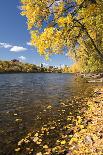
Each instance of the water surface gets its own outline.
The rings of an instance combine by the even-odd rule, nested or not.
[[[61,109],[61,102],[66,102],[70,106],[72,101],[74,106],[70,107],[69,111],[76,111],[77,106],[78,108],[82,107],[81,102],[80,103],[75,101],[75,96],[79,96],[79,100],[83,100],[83,99],[91,94],[91,88],[89,84],[79,83],[74,82],[74,75],[72,74],[68,74],[38,73],[32,73],[24,74],[20,73],[22,74],[1,74],[0,77],[0,155],[12,155],[17,142],[18,141],[26,134],[31,131],[39,129],[44,124],[51,120],[51,121],[56,120],[59,118],[59,113]],[[52,106],[54,110],[45,111],[45,110],[48,106]],[[42,119],[37,119],[40,117]],[[64,113],[63,116],[64,118]]]

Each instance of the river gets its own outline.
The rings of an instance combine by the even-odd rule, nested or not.
[[[85,83],[76,83],[74,80],[74,75],[72,74],[52,73],[29,73],[25,74],[21,73],[19,74],[0,74],[0,155],[12,155],[16,154],[13,151],[18,141],[25,135],[30,132],[35,130],[35,131],[42,127],[45,123],[47,123],[51,120],[52,123],[55,119],[55,121],[59,119],[63,124],[63,122],[68,111],[73,111],[75,116],[76,111],[78,113],[80,107],[81,109],[83,105],[83,99],[91,95],[91,88],[89,84]],[[67,112],[63,112],[62,116],[59,115],[62,110],[62,106],[61,106],[64,101],[68,106],[69,107]],[[77,98],[77,101],[74,99]],[[72,107],[71,105],[72,102]]]

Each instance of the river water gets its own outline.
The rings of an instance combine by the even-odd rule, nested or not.
[[[54,119],[55,121],[59,119],[63,122],[65,120],[63,120],[67,113],[63,112],[61,119],[59,116],[59,114],[62,108],[60,104],[64,102],[69,105],[68,106],[68,111],[75,111],[74,116],[77,111],[77,109],[82,108],[83,100],[85,98],[90,95],[91,95],[91,88],[89,84],[79,83],[74,82],[74,75],[72,74],[68,74],[54,73],[56,74],[50,73],[29,73],[25,74],[19,73],[21,74],[0,74],[0,155],[11,155],[15,154],[13,150],[16,146],[17,142],[25,135],[31,131],[32,131],[36,130],[40,128],[49,121],[53,122]],[[50,110],[49,107],[53,107]],[[74,99],[77,98],[77,101]],[[72,107],[71,105],[72,102]],[[70,103],[70,108],[69,106]],[[47,109],[49,110],[44,110]]]

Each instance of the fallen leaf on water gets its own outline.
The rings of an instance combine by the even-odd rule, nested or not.
[[[50,129],[55,129],[55,127],[51,127]]]
[[[37,141],[36,144],[40,145],[42,143],[39,141]]]
[[[30,142],[28,139],[25,139],[24,141],[26,144]]]
[[[33,136],[38,137],[38,133],[37,133]]]
[[[42,155],[42,153],[40,152],[35,155]]]
[[[32,140],[35,142],[37,142],[39,138],[37,137],[36,137]]]
[[[23,139],[19,141],[18,144],[19,145],[21,145],[24,141],[24,139]]]
[[[14,121],[18,122],[22,122],[22,119],[17,119]]]
[[[14,113],[14,116],[17,116],[17,113]]]
[[[47,109],[51,109],[52,107],[53,106],[48,106]]]
[[[65,139],[64,141],[61,141],[61,145],[65,145],[66,143]]]
[[[65,103],[61,102],[60,104],[64,106],[65,106]]]
[[[20,148],[15,149],[16,152],[19,152],[20,150]]]
[[[44,145],[43,148],[46,149],[49,147],[46,145]]]

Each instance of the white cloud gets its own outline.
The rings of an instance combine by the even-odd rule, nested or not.
[[[13,52],[17,52],[26,51],[28,49],[21,46],[14,46],[8,43],[2,42],[0,42],[0,48],[11,49],[9,50]]]
[[[27,45],[29,46],[33,45],[29,42],[27,42]]]
[[[51,3],[48,3],[48,5],[50,12],[53,12],[54,9],[52,9],[56,6],[58,6],[62,3],[60,2],[63,2],[63,0],[59,0],[55,1],[51,6]]]
[[[0,48],[7,48],[5,49],[9,48],[13,48],[11,47],[13,46],[7,43],[1,43],[0,41]]]
[[[44,62],[43,64],[42,62],[43,66],[47,67],[45,66],[49,66],[49,64]]]
[[[23,10],[21,6],[17,6],[18,9],[22,11]]]
[[[64,68],[65,66],[63,63],[60,67],[60,68]]]
[[[69,53],[66,53],[65,56],[69,57]]]
[[[22,56],[19,56],[21,57],[17,57],[22,61],[26,60],[26,57]]]
[[[26,51],[28,49],[23,47],[17,46],[13,46],[10,50],[10,51],[15,52],[19,52]]]

